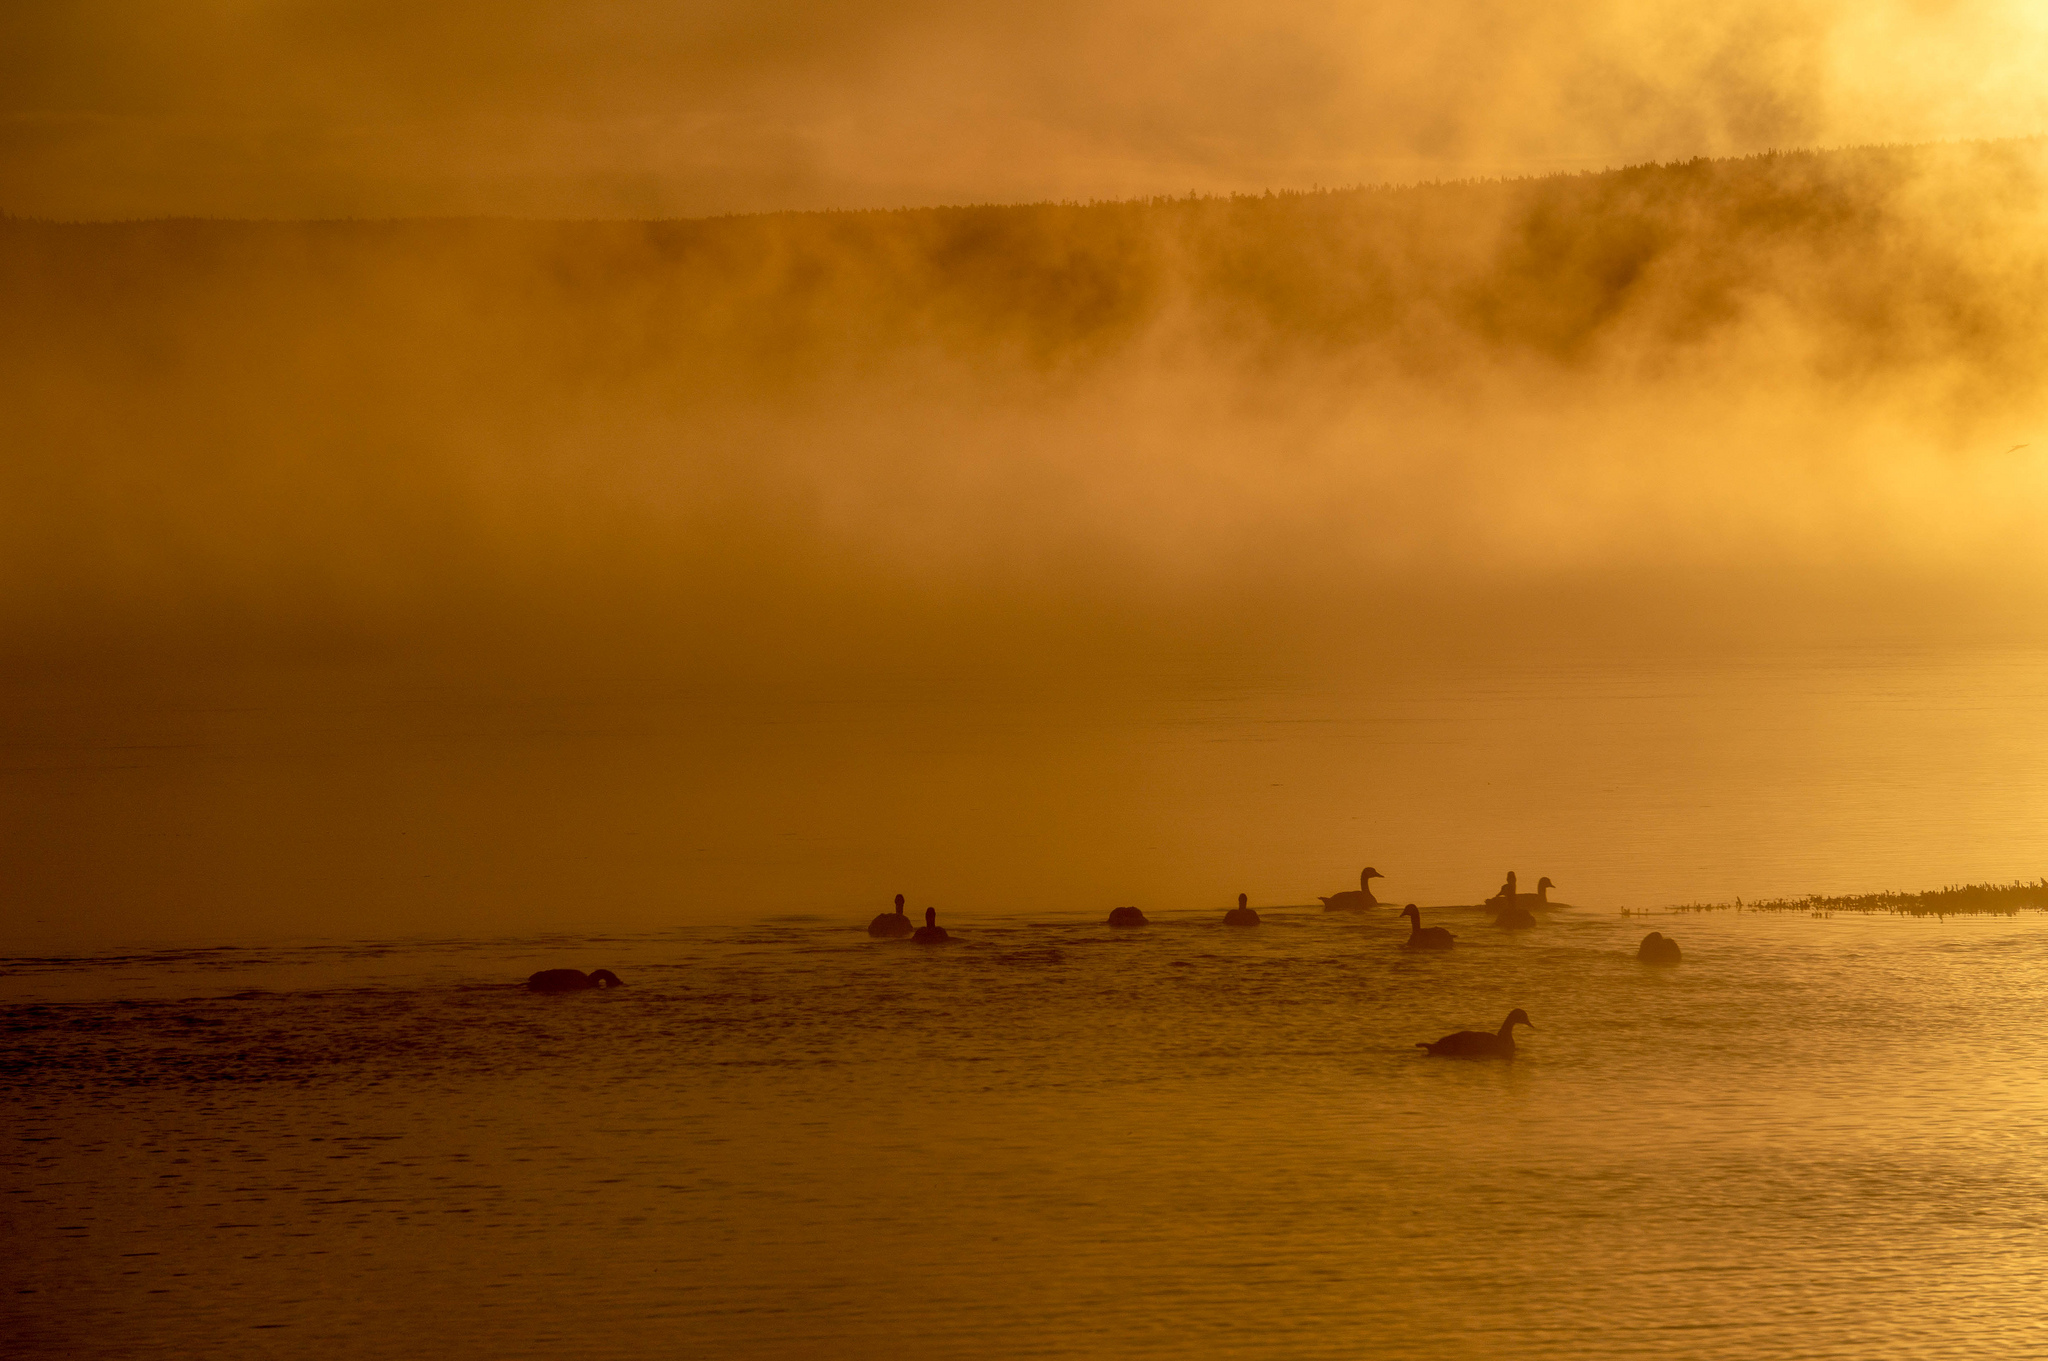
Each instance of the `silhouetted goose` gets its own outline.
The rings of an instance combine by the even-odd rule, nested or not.
[[[576,969],[553,969],[536,972],[526,982],[529,990],[544,993],[556,993],[624,986],[621,980],[609,970],[599,969],[587,975]]]
[[[1402,916],[1412,921],[1411,933],[1401,948],[1412,950],[1423,949],[1448,949],[1454,947],[1455,935],[1443,927],[1422,928],[1418,906],[1412,903],[1403,908]]]
[[[1450,1034],[1435,1042],[1418,1042],[1416,1046],[1435,1056],[1466,1057],[1515,1057],[1516,1047],[1512,1032],[1516,1024],[1534,1027],[1524,1010],[1517,1008],[1509,1014],[1497,1033],[1463,1031]]]
[[[1681,951],[1676,941],[1654,931],[1646,936],[1639,945],[1637,960],[1648,964],[1675,965],[1681,963]]]
[[[1554,884],[1547,876],[1539,880],[1537,892],[1533,894],[1517,893],[1516,888],[1516,874],[1509,870],[1505,882],[1498,893],[1483,904],[1496,913],[1496,924],[1513,929],[1527,928],[1536,925],[1534,909],[1547,909],[1550,905],[1546,894]]]
[[[1369,879],[1376,877],[1386,877],[1374,868],[1368,867],[1360,873],[1360,889],[1353,891],[1347,890],[1328,897],[1319,897],[1326,911],[1362,912],[1379,905],[1369,889]]]
[[[936,925],[936,908],[927,908],[925,915],[925,925],[916,929],[912,936],[914,942],[929,943],[943,943],[949,940],[949,934],[945,929]]]
[[[1124,906],[1113,909],[1109,915],[1107,923],[1113,927],[1126,928],[1142,927],[1149,924],[1148,920],[1137,906]]]
[[[1491,910],[1498,911],[1516,904],[1546,906],[1545,895],[1550,882],[1544,879],[1537,894],[1522,894],[1517,891],[1517,875],[1511,870],[1506,874],[1504,883],[1493,896],[1485,900],[1483,905]]]
[[[1238,897],[1238,907],[1227,912],[1224,919],[1227,925],[1242,927],[1257,927],[1261,920],[1257,912],[1249,908],[1247,895],[1241,893]]]
[[[1500,895],[1487,904],[1495,909],[1496,924],[1509,929],[1526,929],[1536,925],[1535,908],[1548,908],[1547,892],[1554,885],[1547,876],[1539,880],[1536,894],[1523,894],[1514,892],[1514,875],[1511,871]]]
[[[898,938],[912,934],[913,928],[904,911],[905,900],[903,894],[896,894],[894,912],[879,914],[868,925],[868,933],[871,937],[884,938]]]
[[[1506,929],[1528,929],[1536,925],[1536,919],[1533,912],[1527,907],[1515,903],[1498,909],[1495,914],[1495,924]]]

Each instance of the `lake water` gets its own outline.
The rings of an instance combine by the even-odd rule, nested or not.
[[[2048,951],[2048,917],[1931,920],[1559,912],[1529,933],[1501,933],[1472,910],[1433,913],[1462,937],[1445,957],[1404,954],[1398,920],[1271,910],[1256,931],[1226,929],[1216,913],[1162,913],[1136,933],[1073,920],[982,919],[939,948],[869,940],[856,923],[797,921],[591,939],[449,940],[7,960],[6,1315],[11,1354],[31,1356],[574,1355],[1727,1357],[2038,1356],[2048,1347],[2048,1089],[2036,1016]],[[1533,1017],[1514,1063],[1432,1059],[1411,1046],[1456,1028],[1493,1028],[1513,1005]],[[627,988],[542,998],[504,981],[556,963],[614,967]],[[1681,939],[1685,963],[1653,970],[1631,957],[1649,925]]]
[[[969,917],[1030,911],[1095,916],[1122,902],[1168,909],[1228,906],[1241,891],[1264,903],[1312,903],[1377,867],[1380,895],[1398,902],[1478,902],[1514,867],[1528,886],[1547,874],[1565,902],[1605,909],[1760,896],[1901,890],[2048,874],[2048,653],[1827,654],[1646,664],[1450,667],[1410,661],[1284,677],[1213,664],[1157,676],[992,686],[927,682],[862,690],[815,680],[716,695],[648,681],[547,687],[531,681],[434,685],[392,676],[295,677],[107,694],[79,684],[6,693],[0,708],[0,948],[33,949],[665,928],[807,913],[863,922],[895,893]]]
[[[1980,1357],[2048,1354],[2048,1060],[2036,1024],[2048,915],[1931,920],[1736,913],[1621,915],[1695,900],[2040,877],[2048,860],[2048,660],[2016,653],[1183,685],[1062,694],[697,698],[626,686],[573,698],[304,685],[114,701],[87,688],[16,693],[5,715],[4,955],[0,962],[0,1326],[11,1355],[44,1356],[908,1356]],[[1314,908],[1373,862],[1382,899],[1418,902],[1462,939],[1445,957],[1408,955],[1392,907],[1359,919]],[[1514,1063],[1434,1060],[1412,1046],[1520,1008],[1534,1019]],[[1529,933],[1501,933],[1473,908],[1511,866],[1567,903]],[[956,931],[946,947],[871,941],[861,928],[899,890]],[[517,981],[554,965],[616,969],[627,988],[539,998]],[[1653,926],[1685,947],[1675,970],[1636,964],[1634,945]],[[1155,924],[1114,933],[1100,923],[1117,903],[1139,902]],[[1239,890],[1267,915],[1255,932],[1220,924]]]

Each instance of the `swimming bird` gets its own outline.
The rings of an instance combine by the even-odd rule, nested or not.
[[[1360,888],[1354,891],[1348,890],[1326,897],[1319,897],[1326,911],[1362,912],[1379,905],[1369,888],[1369,879],[1376,877],[1386,877],[1374,868],[1368,867],[1360,873]]]
[[[1547,893],[1555,885],[1548,877],[1540,878],[1536,894],[1517,893],[1515,872],[1509,870],[1504,883],[1496,895],[1486,900],[1484,906],[1495,912],[1497,925],[1513,929],[1527,928],[1536,925],[1533,909],[1549,909]]]
[[[1681,951],[1676,941],[1663,935],[1659,932],[1653,931],[1646,936],[1639,945],[1637,959],[1647,964],[1674,965],[1681,963]]]
[[[1507,929],[1528,929],[1536,925],[1536,918],[1529,908],[1518,903],[1498,908],[1495,914],[1495,925]]]
[[[1513,1058],[1517,1052],[1512,1030],[1517,1023],[1534,1028],[1525,1011],[1518,1008],[1510,1012],[1497,1033],[1462,1031],[1448,1035],[1435,1042],[1418,1042],[1416,1046],[1435,1056],[1462,1057],[1494,1057]]]
[[[868,927],[868,933],[871,937],[884,938],[898,938],[912,934],[912,926],[904,911],[905,900],[903,894],[896,894],[894,912],[879,914],[872,919]]]
[[[1238,897],[1238,905],[1236,909],[1227,912],[1224,919],[1227,925],[1242,927],[1255,927],[1260,925],[1260,915],[1248,907],[1248,896],[1242,893]]]
[[[1554,884],[1548,877],[1540,878],[1536,894],[1513,893],[1514,877],[1511,871],[1500,895],[1488,901],[1487,905],[1495,910],[1495,924],[1508,929],[1527,929],[1537,924],[1533,909],[1549,907],[1547,892]]]
[[[1454,947],[1455,935],[1443,927],[1422,928],[1419,910],[1413,902],[1404,908],[1401,915],[1412,922],[1411,934],[1401,948],[1412,950],[1421,949],[1448,949]]]
[[[1137,906],[1124,906],[1113,909],[1109,915],[1107,923],[1113,927],[1126,928],[1142,927],[1149,924],[1148,920]]]
[[[916,929],[912,936],[914,942],[927,943],[943,943],[949,940],[949,933],[943,928],[936,925],[936,908],[927,908],[925,915],[925,925]]]
[[[599,969],[587,975],[578,970],[565,968],[539,971],[530,976],[526,985],[530,991],[545,993],[558,993],[624,986],[621,980],[609,970]]]

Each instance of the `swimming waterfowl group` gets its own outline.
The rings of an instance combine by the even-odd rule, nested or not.
[[[1525,1010],[1513,1009],[1496,1032],[1460,1031],[1415,1046],[1432,1056],[1474,1058],[1512,1058],[1517,1054],[1513,1031],[1517,1024],[1535,1029]],[[1535,925],[1535,909],[1549,907],[1548,892],[1555,885],[1548,877],[1540,878],[1535,894],[1519,894],[1515,872],[1509,871],[1499,892],[1484,903],[1500,926],[1519,929]],[[879,914],[868,924],[868,935],[877,938],[909,938],[918,943],[943,943],[951,939],[946,929],[937,925],[935,908],[926,908],[924,925],[913,930],[905,910],[905,896],[896,894],[893,911]],[[614,972],[603,968],[586,974],[577,969],[540,970],[529,977],[526,988],[537,993],[559,993],[615,988],[624,985]],[[1455,934],[1440,926],[1423,927],[1419,906],[1409,902],[1399,915],[1410,922],[1410,932],[1399,948],[1410,951],[1442,951],[1455,948]],[[1369,866],[1360,874],[1360,889],[1320,898],[1326,912],[1362,913],[1379,905],[1370,890],[1370,879],[1386,877]],[[1640,942],[1636,958],[1646,964],[1677,965],[1682,957],[1678,943],[1654,930]],[[1239,893],[1236,908],[1225,913],[1224,923],[1233,927],[1259,927],[1260,915],[1249,907],[1248,894]],[[1112,927],[1135,928],[1150,924],[1142,911],[1133,905],[1113,909],[1107,918]]]
[[[1512,1010],[1496,1032],[1460,1031],[1415,1046],[1435,1057],[1512,1058],[1517,1054],[1513,1031],[1517,1025],[1535,1029],[1524,1008]],[[1547,876],[1539,879],[1535,893],[1519,893],[1515,871],[1509,870],[1499,891],[1482,905],[1493,913],[1497,926],[1522,930],[1537,925],[1536,911],[1552,906],[1547,895],[1555,885]],[[893,912],[880,914],[869,923],[870,936],[895,939],[909,934],[914,941],[933,943],[949,940],[948,933],[936,924],[936,909],[927,909],[925,925],[911,932],[904,910],[904,897],[898,894]],[[1441,926],[1423,926],[1420,906],[1409,902],[1399,914],[1411,924],[1409,934],[1399,947],[1408,951],[1445,951],[1456,947],[1456,934]],[[1374,867],[1362,869],[1359,888],[1319,898],[1326,912],[1363,913],[1379,905],[1369,886],[1372,879],[1385,877]],[[1636,958],[1647,964],[1677,964],[1682,956],[1676,942],[1654,931],[1642,940]],[[558,988],[542,984],[543,979],[584,976],[572,970],[557,970],[535,975],[528,985],[540,991],[599,986],[600,977],[616,987],[617,978],[602,969],[587,982],[572,982]],[[1239,893],[1236,907],[1223,915],[1226,926],[1255,927],[1261,924],[1260,914],[1250,908],[1248,894]],[[1117,928],[1139,928],[1150,924],[1143,912],[1133,905],[1112,909],[1107,922]]]

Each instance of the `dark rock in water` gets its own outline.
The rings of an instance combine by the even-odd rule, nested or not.
[[[1260,925],[1260,918],[1258,913],[1248,907],[1248,896],[1240,893],[1237,908],[1227,912],[1224,920],[1227,925],[1242,927],[1255,927]]]
[[[1528,929],[1536,926],[1536,918],[1530,909],[1517,905],[1510,905],[1496,909],[1495,924],[1506,929]]]
[[[609,970],[599,969],[587,975],[576,969],[551,969],[537,972],[529,977],[526,984],[529,990],[542,993],[558,993],[624,986],[621,980]]]
[[[894,911],[877,915],[868,925],[868,935],[878,938],[899,938],[912,934],[912,924],[904,912],[904,896],[898,893],[895,898]]]
[[[1638,949],[1637,959],[1643,963],[1676,965],[1681,962],[1681,951],[1676,941],[1654,931],[1644,938]]]
[[[1136,906],[1124,906],[1114,909],[1109,915],[1108,924],[1114,927],[1134,928],[1148,925],[1148,920]]]

